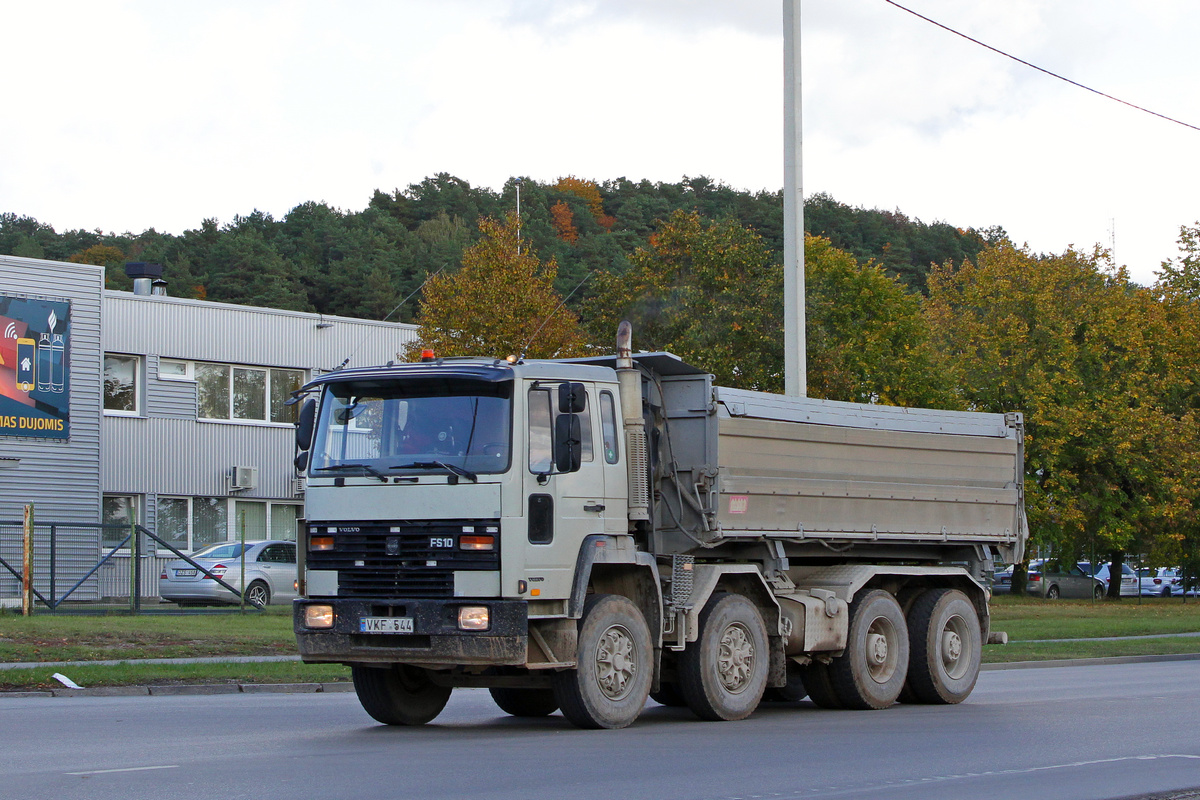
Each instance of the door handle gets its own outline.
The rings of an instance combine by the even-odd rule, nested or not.
[[[588,503],[583,506],[583,510],[590,512],[601,512],[605,510],[605,505],[597,503]]]

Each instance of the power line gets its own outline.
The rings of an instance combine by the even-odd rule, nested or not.
[[[1170,122],[1175,123],[1194,130],[1200,131],[1200,127],[1173,118],[1137,105],[1100,91],[1026,61],[971,37],[899,4],[893,0],[883,1],[944,30],[1021,64],[1090,92]]]

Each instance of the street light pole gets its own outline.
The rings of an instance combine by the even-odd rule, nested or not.
[[[802,159],[801,50],[801,0],[783,0],[785,102],[784,107],[784,311],[785,395],[801,397],[806,396],[807,388],[805,328],[805,291]]]

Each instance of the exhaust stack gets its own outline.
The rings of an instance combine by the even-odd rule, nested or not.
[[[628,519],[632,521],[649,520],[649,461],[642,406],[641,377],[632,360],[632,324],[626,319],[619,324],[616,340],[616,369],[619,385],[624,425],[628,470]]]

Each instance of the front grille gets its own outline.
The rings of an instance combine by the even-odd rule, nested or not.
[[[455,570],[499,570],[499,520],[438,520],[433,521],[409,521],[388,525],[373,523],[309,523],[310,535],[333,536],[333,550],[311,551],[307,554],[308,568],[314,570],[336,570],[339,574],[338,596],[350,598],[432,598],[453,597]],[[458,549],[458,537],[464,534],[490,534],[495,536],[495,549],[491,551],[466,551]]]

